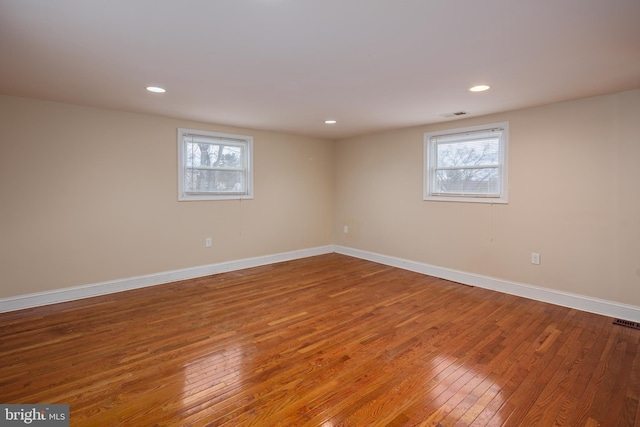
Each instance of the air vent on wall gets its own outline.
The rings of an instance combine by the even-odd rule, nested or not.
[[[457,111],[459,112],[455,112],[449,113],[441,114],[442,117],[456,117],[466,115],[469,113],[462,111]]]
[[[640,323],[636,322],[619,319],[615,319],[613,323],[616,324],[620,325],[625,326],[636,329],[640,329]]]

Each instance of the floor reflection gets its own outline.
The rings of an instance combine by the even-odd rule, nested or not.
[[[429,370],[438,374],[423,385],[428,392],[425,398],[425,406],[429,408],[437,408],[428,419],[432,421],[440,421],[444,426],[451,422],[455,422],[459,425],[469,425],[475,422],[481,425],[488,423],[502,425],[503,420],[499,410],[503,405],[502,387],[498,376],[491,373],[491,367],[486,364],[479,363],[474,359],[462,358],[462,359],[447,355],[437,355],[430,364]]]
[[[225,388],[241,382],[244,372],[244,353],[241,347],[235,347],[233,348],[221,350],[196,360],[184,366],[185,380],[183,394],[183,403],[185,407],[190,407],[206,403],[210,404],[215,402],[216,398],[220,396]]]

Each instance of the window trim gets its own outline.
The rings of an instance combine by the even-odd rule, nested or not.
[[[194,129],[178,128],[177,133],[178,169],[178,201],[228,200],[249,199],[253,199],[253,137],[251,136],[198,130]],[[184,192],[185,159],[185,137],[189,135],[195,135],[205,137],[228,139],[246,147],[246,158],[243,163],[246,170],[246,191],[241,193],[229,194],[211,194],[201,193],[195,194]]]
[[[508,152],[509,130],[509,122],[494,123],[450,129],[425,133],[423,143],[424,156],[423,171],[423,200],[430,201],[467,202],[477,203],[508,204]],[[492,130],[498,128],[502,128],[499,152],[499,159],[498,168],[500,179],[500,194],[496,196],[483,194],[475,195],[463,195],[435,193],[433,191],[434,175],[435,171],[434,164],[431,163],[435,161],[434,149],[436,145],[432,138],[440,136],[449,135],[473,133]]]

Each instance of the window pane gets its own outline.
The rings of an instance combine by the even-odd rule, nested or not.
[[[178,168],[179,176],[178,201],[197,200],[253,199],[253,186],[252,159],[253,137],[240,135],[178,128],[178,153],[179,163]]]
[[[507,165],[508,155],[509,122],[502,122],[483,125],[424,133],[424,200],[437,200],[459,202],[508,203]]]
[[[242,168],[243,164],[243,146],[229,145],[196,142],[186,142],[186,166],[189,168],[202,166],[207,167]]]
[[[187,169],[185,172],[185,191],[189,193],[241,193],[245,192],[244,177],[244,172],[240,170],[237,171],[233,170],[197,170]]]
[[[499,171],[497,167],[495,168],[465,169],[459,169],[437,170],[434,188],[434,193],[472,194],[500,194],[500,188]]]
[[[499,165],[499,138],[493,137],[474,140],[441,143],[437,143],[437,162],[436,167],[483,166],[492,165]]]

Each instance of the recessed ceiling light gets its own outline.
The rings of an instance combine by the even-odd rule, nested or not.
[[[490,89],[490,86],[486,85],[478,85],[471,87],[469,90],[473,92],[480,92],[485,91]]]
[[[325,120],[324,123],[327,124],[335,124],[338,122],[335,120]]]
[[[158,93],[164,93],[167,91],[163,88],[159,87],[149,86],[150,87],[146,87],[146,91],[147,90],[151,92]]]

